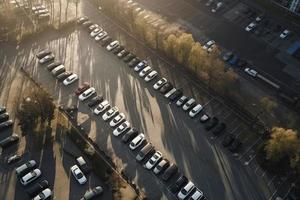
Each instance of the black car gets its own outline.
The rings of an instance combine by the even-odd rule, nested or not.
[[[46,66],[48,67],[46,67],[48,71],[51,71],[58,66],[62,64],[61,62],[54,62],[48,65]]]
[[[73,74],[73,73],[69,71],[65,71],[67,72],[64,72],[58,75],[57,77],[58,81],[63,81],[68,77]]]
[[[41,50],[38,54],[37,52],[36,56],[39,60],[40,59],[52,53],[52,52],[48,50],[44,50],[42,52]]]
[[[100,41],[101,46],[106,46],[112,42],[112,38],[108,36],[105,37],[105,38]]]
[[[226,135],[222,142],[222,145],[225,147],[229,146],[235,139],[235,138],[233,134],[229,134],[227,135]]]
[[[6,107],[0,106],[0,114],[7,112],[6,111]]]
[[[179,89],[175,91],[169,98],[169,100],[173,102],[179,99],[183,94],[182,90]]]
[[[246,60],[242,59],[241,58],[237,64],[238,67],[241,68],[246,67],[247,63],[248,64]]]
[[[103,96],[99,95],[98,95],[94,97],[88,102],[88,106],[91,107],[92,107],[102,102],[103,100]]]
[[[131,61],[132,59],[136,57],[134,54],[130,53],[124,57],[123,60],[123,61],[127,63]]]
[[[169,188],[172,193],[177,193],[183,186],[187,184],[188,180],[184,175],[181,175],[176,181],[175,183],[170,186],[170,188]]]
[[[165,171],[162,176],[162,180],[164,181],[168,181],[174,174],[178,172],[178,168],[173,162]]]
[[[237,139],[235,139],[231,144],[229,147],[229,151],[233,152],[233,153],[237,152],[240,147],[241,147],[242,143],[243,142],[241,142]]]
[[[40,193],[40,192],[49,187],[49,184],[47,180],[42,180],[44,181],[41,181],[33,186],[27,190],[27,193],[31,198],[34,197]]]
[[[7,148],[11,146],[19,141],[19,136],[16,134],[12,134],[12,135],[0,141],[0,147],[4,148],[2,149]]]
[[[219,121],[218,118],[214,117],[206,124],[205,128],[208,132],[210,130],[217,125]]]
[[[9,118],[9,114],[7,112],[0,115],[0,123],[3,122],[7,121]]]
[[[214,135],[218,135],[224,132],[226,128],[226,124],[224,123],[220,123],[220,124],[216,126],[216,128],[212,130],[212,132]]]
[[[117,54],[124,49],[124,47],[120,45],[121,46],[118,46],[114,49],[112,50],[113,54],[117,55],[115,54]]]
[[[12,126],[13,125],[13,121],[11,120],[10,120],[0,123],[0,130],[4,130]]]
[[[122,139],[123,143],[126,143],[130,141],[138,135],[138,130],[134,128],[131,128],[127,133],[122,136]]]
[[[166,93],[173,88],[172,84],[169,82],[165,83],[160,89],[160,93],[165,94]]]
[[[130,66],[131,68],[136,66],[141,60],[138,58],[136,57],[132,59],[128,64],[129,68]]]
[[[130,53],[126,50],[124,49],[118,53],[117,56],[119,59],[123,58],[124,57],[128,54]]]

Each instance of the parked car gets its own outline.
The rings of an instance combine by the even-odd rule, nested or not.
[[[55,68],[61,65],[62,65],[62,63],[57,61],[55,62],[53,62],[46,66],[47,70],[50,71],[51,71]]]
[[[87,82],[85,82],[75,90],[75,94],[78,96],[85,91],[90,88],[90,84]]]
[[[247,68],[244,69],[245,73],[246,73],[253,77],[256,77],[258,73],[258,72],[253,69]]]
[[[196,103],[195,99],[194,98],[190,98],[183,106],[184,107],[182,107],[184,111],[186,111],[192,108]]]
[[[167,92],[164,96],[166,98],[168,98],[178,90],[174,87],[175,88],[173,88]]]
[[[116,48],[112,50],[113,54],[117,55],[119,53],[123,50],[124,50],[124,47],[120,45],[116,47]]]
[[[27,173],[31,170],[35,168],[37,165],[36,161],[35,160],[31,160],[27,162],[18,167],[17,167],[15,171],[16,171],[17,176],[21,177],[23,175]]]
[[[154,70],[150,72],[144,79],[147,83],[148,82],[152,80],[158,75],[157,71]]]
[[[215,13],[223,7],[223,2],[219,2],[215,5],[217,6],[210,11],[214,13]]]
[[[73,165],[70,169],[73,175],[78,182],[78,183],[82,185],[83,184],[87,182],[87,180],[85,176],[77,165]]]
[[[52,53],[51,51],[47,50],[43,50],[39,52],[36,54],[36,57],[39,59],[41,59],[48,55]]]
[[[9,114],[7,112],[5,113],[0,114],[0,123],[7,121],[9,118]]]
[[[214,1],[215,0],[208,0],[206,4],[205,4],[207,7],[212,5]]]
[[[135,58],[135,55],[132,53],[130,53],[126,55],[123,59],[124,62],[128,63],[129,62],[134,58]]]
[[[81,169],[83,173],[88,173],[92,170],[91,169],[87,164],[87,163],[82,156],[80,156],[76,158],[76,162],[77,166]]]
[[[77,20],[78,25],[79,24],[82,24],[90,19],[87,18],[89,17],[83,16],[81,18],[80,16]]]
[[[63,83],[65,86],[69,85],[73,83],[79,79],[77,74],[72,74],[64,80]]]
[[[34,170],[28,173],[21,178],[20,181],[23,186],[25,186],[31,183],[41,176],[41,173],[40,169],[34,169]]]
[[[101,186],[97,186],[92,189],[86,192],[84,195],[80,200],[90,200],[94,199],[99,196],[103,193],[103,188]]]
[[[194,108],[190,110],[189,115],[189,116],[193,118],[203,110],[203,106],[200,104],[196,104],[198,105],[194,106]]]
[[[188,101],[188,97],[186,96],[182,96],[181,98],[177,100],[176,104],[177,106],[181,106],[187,102]]]
[[[257,25],[255,22],[251,22],[245,29],[245,31],[249,32],[255,29]]]
[[[280,34],[280,38],[283,39],[287,38],[286,37],[290,35],[291,31],[290,33],[290,30],[286,29]]]
[[[235,55],[229,60],[228,59],[228,63],[233,66],[237,65],[240,59],[239,56]]]
[[[162,153],[160,151],[156,151],[155,153],[148,161],[145,165],[145,168],[148,169],[152,169],[162,158]]]
[[[32,11],[34,12],[38,10],[42,10],[47,8],[46,7],[45,5],[36,5],[32,7]]]
[[[2,106],[0,106],[0,114],[2,114],[6,112],[6,107]]]
[[[192,194],[190,198],[188,199],[191,200],[205,200],[206,198],[204,196],[202,191],[201,191],[197,188]]]
[[[208,121],[208,122],[205,127],[206,130],[208,131],[215,127],[218,123],[219,122],[218,118],[214,117],[212,117],[212,119]]]
[[[110,105],[108,101],[106,100],[103,101],[97,106],[98,107],[94,109],[94,114],[98,115],[108,108],[110,107]]]
[[[205,50],[208,50],[211,46],[215,44],[215,41],[213,40],[208,41],[202,48]]]
[[[241,140],[235,139],[231,144],[229,147],[229,151],[234,152],[232,153],[239,151],[237,150],[241,147],[242,143],[239,141]]]
[[[192,192],[195,187],[194,182],[193,184],[190,180],[178,193],[177,195],[178,199],[182,200],[184,199]]]
[[[59,81],[63,81],[74,73],[71,73],[73,72],[67,71],[65,72],[64,72],[60,74],[56,77],[58,80]]]
[[[33,200],[45,200],[50,198],[52,194],[51,190],[48,188],[45,189],[41,192],[35,197],[34,196]]]
[[[136,149],[140,146],[142,145],[142,144],[145,140],[145,135],[142,133],[141,133],[133,139],[130,143],[129,146],[131,150],[135,150]]]
[[[103,100],[103,96],[102,95],[98,95],[94,97],[88,102],[88,106],[91,107],[92,107],[102,102]]]
[[[200,122],[203,123],[204,123],[210,120],[210,116],[208,114],[204,113],[200,118]]]
[[[41,64],[44,64],[54,60],[55,58],[54,54],[49,54],[39,60],[40,65]]]
[[[173,162],[164,172],[162,176],[162,180],[165,181],[167,181],[174,175],[178,172],[178,168]]]
[[[160,89],[160,93],[164,94],[171,90],[173,87],[173,85],[169,82],[165,83]]]
[[[129,67],[133,67],[137,65],[141,60],[138,58],[136,57],[132,59],[128,64]]]
[[[152,71],[152,68],[149,66],[144,67],[146,68],[142,68],[144,69],[140,71],[139,76],[141,77],[145,77],[145,75],[146,75]]]
[[[98,27],[94,29],[90,34],[91,37],[95,37],[97,35],[102,31],[103,31],[103,29],[99,27]]]
[[[93,24],[89,26],[89,31],[91,32],[95,29],[99,27],[99,25],[97,24]]]
[[[11,156],[7,159],[7,164],[10,164],[15,163],[21,160],[22,156],[15,154]]]
[[[238,67],[241,68],[245,67],[248,63],[246,60],[242,59],[241,58],[237,64]]]
[[[229,134],[227,135],[226,135],[222,142],[222,145],[225,147],[229,146],[235,139],[235,138],[233,134]]]
[[[125,114],[124,113],[120,113],[112,119],[109,124],[111,127],[114,127],[119,124],[125,120]]]
[[[146,67],[147,63],[147,61],[143,60],[141,61],[134,67],[134,71],[138,72],[139,71],[145,67]]]
[[[64,65],[60,65],[58,66],[51,71],[52,75],[55,77],[62,73],[66,71],[65,66]]]
[[[126,143],[130,141],[138,135],[138,130],[134,129],[136,128],[131,128],[128,132],[123,135],[122,138],[123,143]]]
[[[95,88],[94,87],[90,87],[90,88],[86,90],[81,94],[79,96],[79,100],[82,101],[86,100],[87,99],[92,96],[92,95],[96,93]]]
[[[113,132],[113,134],[114,136],[118,136],[122,134],[128,130],[130,129],[130,123],[127,121],[124,122],[116,128]]]
[[[153,170],[153,171],[155,174],[159,174],[163,172],[169,167],[170,163],[166,158],[164,159],[162,159],[156,166]]]
[[[110,43],[112,42],[112,38],[108,36],[107,36],[100,41],[101,46],[106,46]]]
[[[49,20],[50,18],[50,13],[46,13],[44,14],[39,14],[38,16],[38,20]]]
[[[167,79],[165,78],[161,78],[160,80],[156,82],[153,86],[154,89],[156,90],[160,89],[163,85],[167,83]]]
[[[109,44],[106,48],[109,52],[110,51],[117,47],[117,45],[118,47],[120,43],[118,42],[120,41],[115,40]]]
[[[115,115],[119,113],[117,112],[119,112],[117,107],[115,106],[111,108],[102,115],[102,119],[105,121],[109,120],[110,119]]]
[[[0,131],[4,130],[11,127],[13,124],[13,120],[7,120],[7,121],[0,123]]]
[[[147,156],[154,153],[155,151],[154,147],[151,143],[147,143],[140,151],[137,155],[136,158],[136,160],[140,162]]]
[[[121,59],[122,58],[129,54],[129,52],[125,49],[124,49],[118,53],[117,56],[117,57]]]
[[[41,181],[36,184],[32,187],[30,188],[26,191],[29,196],[30,197],[34,197],[40,193],[40,192],[49,187],[49,184],[47,180],[42,180],[44,181]]]
[[[187,180],[186,176],[182,175],[176,180],[176,182],[171,185],[170,188],[169,188],[172,193],[176,193],[180,191],[182,187],[188,183],[188,178]]]
[[[216,126],[216,128],[212,130],[212,132],[214,135],[218,135],[222,133],[224,130],[225,132],[226,127],[225,123],[220,123],[220,124]]]
[[[173,94],[169,96],[169,100],[172,102],[176,101],[177,100],[181,97],[182,97],[183,93],[181,89],[177,89]]]
[[[85,27],[88,27],[92,25],[93,23],[93,22],[89,20],[85,22],[84,21],[82,25]]]
[[[99,41],[103,39],[108,35],[106,31],[102,31],[97,35],[95,37],[95,41]]]
[[[223,55],[222,59],[223,61],[227,61],[231,59],[233,57],[233,53],[230,51],[228,52],[227,52]]]
[[[16,134],[12,134],[12,135],[7,137],[4,139],[0,141],[0,147],[3,149],[7,148],[11,146],[16,143],[18,143],[19,139],[19,136]]]

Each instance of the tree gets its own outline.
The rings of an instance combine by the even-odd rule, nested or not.
[[[174,51],[175,53],[175,46],[177,41],[177,37],[174,34],[170,34],[164,42],[164,49],[167,55],[169,55],[171,57],[175,58],[174,55],[175,57]]]
[[[189,58],[190,52],[192,48],[195,43],[195,42],[191,34],[184,33],[178,37],[175,44],[175,52],[174,50],[175,55],[174,55],[177,61],[182,64],[187,64],[187,62]]]
[[[206,52],[204,52],[200,43],[196,42],[193,46],[190,52],[188,60],[188,67],[192,69],[197,74],[199,69],[200,70],[203,71],[203,60],[204,60],[206,56]]]
[[[299,175],[300,173],[300,151],[299,149],[295,156],[291,159],[291,166]]]
[[[273,111],[275,110],[273,109],[276,109],[278,105],[277,102],[269,97],[266,96],[266,97],[261,98],[260,103],[264,110],[269,113]]]

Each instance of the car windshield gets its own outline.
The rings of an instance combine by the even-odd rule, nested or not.
[[[79,179],[83,177],[83,174],[81,172],[77,172],[76,174],[76,178]]]
[[[72,76],[68,78],[68,81],[70,81],[74,79],[76,77]]]
[[[151,159],[150,161],[149,159],[149,163],[153,165],[155,161],[156,160]]]
[[[121,118],[121,116],[119,115],[113,120],[116,122],[120,120]]]
[[[188,192],[187,190],[183,189],[182,192],[182,194],[186,195]]]
[[[39,196],[41,199],[44,199],[45,197],[44,193],[40,193]]]

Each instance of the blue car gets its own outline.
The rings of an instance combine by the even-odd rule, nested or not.
[[[239,63],[240,58],[236,55],[235,55],[227,62],[231,65],[237,65],[238,61]]]

